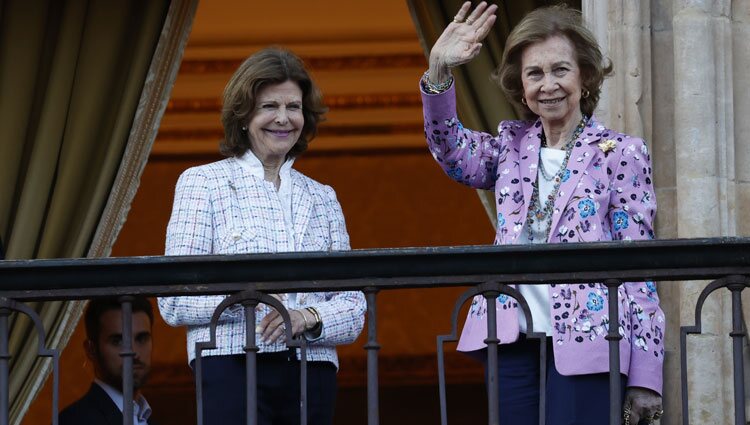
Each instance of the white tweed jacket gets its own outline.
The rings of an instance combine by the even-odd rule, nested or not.
[[[289,241],[281,201],[273,184],[252,175],[233,158],[188,169],[180,177],[177,183],[172,214],[167,228],[166,255],[190,255],[282,252],[287,249]],[[349,240],[341,207],[332,188],[321,184],[292,169],[292,213],[295,251],[326,251],[350,249]],[[352,343],[363,329],[366,304],[362,292],[317,292],[298,294],[294,297],[282,297],[285,307],[314,306],[320,314],[323,325],[321,337],[309,342],[307,359],[313,361],[330,361],[338,367],[338,360],[334,345]],[[195,359],[195,343],[209,340],[209,322],[215,308],[226,296],[188,296],[159,298],[158,303],[161,314],[165,321],[172,326],[187,326],[187,345],[189,361]],[[245,343],[245,321],[241,307],[237,306],[222,313],[217,329],[217,349],[202,352],[204,356],[242,354]],[[266,344],[258,336],[256,340],[261,352],[276,352],[288,349],[284,343]],[[269,307],[261,305],[256,315],[258,321],[270,311]]]

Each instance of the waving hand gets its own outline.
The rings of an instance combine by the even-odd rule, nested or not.
[[[450,74],[450,68],[469,62],[480,53],[482,41],[488,34],[496,18],[495,13],[497,9],[497,5],[488,5],[483,1],[471,11],[471,3],[467,1],[462,6],[455,16],[453,21],[448,25],[437,40],[430,53],[430,82],[439,83],[447,80]]]

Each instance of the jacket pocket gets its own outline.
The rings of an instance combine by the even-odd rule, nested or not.
[[[240,227],[231,227],[226,229],[219,237],[219,249],[217,253],[222,254],[233,254],[252,253],[259,252],[257,244],[257,236],[251,228],[242,226]]]
[[[302,249],[305,251],[332,251],[332,243],[330,235],[321,233],[319,234],[311,234],[305,235],[303,242]]]

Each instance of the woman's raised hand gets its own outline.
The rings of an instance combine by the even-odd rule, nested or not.
[[[447,80],[450,74],[450,68],[469,62],[479,54],[482,46],[481,42],[488,34],[496,18],[497,5],[488,5],[483,1],[471,11],[471,3],[467,1],[461,7],[455,16],[453,21],[446,27],[434,45],[430,53],[430,74],[429,78],[432,83],[439,83]]]

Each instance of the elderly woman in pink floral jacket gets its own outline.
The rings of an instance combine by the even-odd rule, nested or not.
[[[562,7],[537,9],[525,17],[507,39],[501,65],[493,76],[509,99],[524,112],[526,120],[500,122],[497,136],[464,128],[456,116],[455,88],[449,68],[468,62],[480,52],[481,42],[494,23],[496,6],[478,5],[472,12],[467,1],[430,51],[430,67],[421,80],[426,135],[433,157],[451,178],[470,187],[495,190],[497,213],[496,244],[558,243],[621,240],[652,239],[656,202],[652,183],[650,157],[645,141],[606,128],[591,115],[597,103],[603,78],[611,72],[611,64],[606,66],[594,37],[583,26],[578,12]],[[603,424],[609,416],[608,351],[608,289],[600,282],[585,284],[559,284],[518,287],[531,308],[535,332],[546,332],[551,354],[547,370],[547,423]],[[664,317],[653,282],[626,282],[618,288],[621,371],[627,384],[623,415],[625,423],[649,423],[661,416]],[[497,310],[501,423],[512,424],[538,424],[539,369],[539,346],[536,340],[526,339],[527,323],[515,299],[503,295],[498,298]],[[486,299],[477,296],[472,305],[457,348],[486,359]]]

